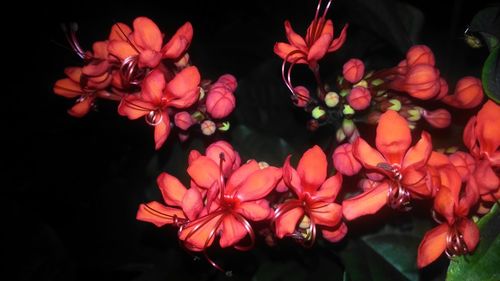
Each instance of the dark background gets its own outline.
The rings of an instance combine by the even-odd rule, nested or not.
[[[292,106],[280,75],[281,60],[272,52],[274,42],[286,40],[282,21],[289,19],[298,33],[302,35],[315,14],[316,1],[180,1],[136,2],[128,4],[99,1],[71,1],[55,4],[38,4],[16,3],[18,8],[3,13],[3,75],[2,137],[4,141],[2,199],[2,252],[7,261],[3,276],[14,276],[5,280],[231,280],[210,267],[203,259],[196,261],[177,244],[174,229],[160,228],[135,220],[136,207],[142,202],[160,199],[155,180],[160,171],[166,171],[185,179],[186,155],[192,147],[202,148],[215,139],[231,139],[245,159],[256,157],[277,165],[291,152],[301,153],[313,143],[326,144],[331,133],[327,128],[311,135],[305,128],[306,115]],[[189,54],[204,78],[213,79],[224,73],[233,73],[241,84],[236,92],[237,108],[232,118],[233,128],[231,133],[203,139],[198,134],[182,146],[173,133],[160,151],[154,151],[152,129],[141,121],[130,121],[116,113],[116,104],[99,102],[98,110],[81,119],[72,118],[65,112],[74,102],[53,94],[52,87],[56,80],[64,77],[64,67],[82,64],[79,58],[69,50],[59,23],[78,22],[80,29],[78,33],[82,46],[90,49],[92,42],[106,39],[112,25],[116,20],[130,24],[136,16],[146,16],[154,20],[167,37],[186,21],[191,21],[195,31]],[[350,23],[346,44],[339,52],[329,54],[321,64],[326,81],[338,74],[343,62],[352,56],[364,59],[370,69],[389,67],[401,60],[408,47],[416,43],[427,44],[435,51],[438,67],[451,86],[461,76],[470,75],[479,76],[481,66],[487,55],[487,49],[471,49],[464,43],[463,32],[475,13],[493,1],[455,1],[337,0],[326,17],[333,19],[337,32],[346,22]],[[334,265],[332,272],[343,272],[342,262],[331,253],[322,253],[320,249],[305,251],[286,241],[270,249],[261,240],[257,249],[248,253],[213,251],[214,258],[226,267],[234,270],[232,280],[250,280],[256,274],[255,280],[275,280],[270,260],[292,265],[289,280],[311,279],[327,274],[313,265],[316,256],[327,255]],[[310,87],[314,86],[308,71],[297,67],[296,78]],[[441,276],[447,263],[441,263],[421,278]],[[278,141],[286,142],[288,146],[272,147]],[[294,267],[303,264],[304,272]]]

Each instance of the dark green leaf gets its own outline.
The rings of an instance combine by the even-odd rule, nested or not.
[[[485,62],[482,72],[482,79],[483,87],[485,91],[487,96],[498,103],[500,102],[500,57],[499,59],[500,46],[497,46],[490,54]]]
[[[476,32],[480,34],[484,39],[490,51],[495,48],[498,43],[500,36],[500,7],[490,7],[482,10],[477,13],[472,20],[469,27],[469,32]]]
[[[496,204],[489,213],[479,220],[478,225],[480,232],[480,241],[478,246],[472,255],[462,256],[456,258],[451,261],[448,271],[446,280],[449,281],[461,280],[476,281],[493,281],[500,280],[500,272],[499,268],[500,262],[500,216],[498,210],[498,204]]]

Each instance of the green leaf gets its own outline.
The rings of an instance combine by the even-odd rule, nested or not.
[[[451,261],[449,266],[446,280],[449,281],[461,280],[474,281],[493,281],[500,280],[500,272],[499,268],[500,262],[500,216],[498,210],[498,204],[496,204],[489,213],[479,220],[478,225],[480,232],[480,241],[478,246],[472,255],[456,257]]]
[[[482,72],[482,84],[487,96],[498,103],[500,103],[500,57],[499,59],[500,46],[497,46],[490,54],[486,60]]]
[[[490,51],[494,49],[497,45],[500,37],[500,32],[498,27],[500,24],[500,7],[488,7],[478,12],[473,18],[469,26],[468,31],[480,34],[483,38]]]

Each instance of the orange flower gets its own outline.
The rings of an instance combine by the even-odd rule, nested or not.
[[[327,179],[327,163],[326,156],[319,146],[315,146],[306,151],[300,160],[296,171],[290,164],[290,156],[286,159],[283,169],[283,179],[286,186],[294,192],[297,198],[287,200],[276,208],[273,221],[275,225],[277,237],[282,238],[285,236],[290,236],[300,241],[303,245],[310,246],[314,243],[316,234],[316,225],[321,225],[323,237],[330,241],[334,242],[339,240],[347,233],[347,226],[341,221],[342,207],[334,202],[342,184],[342,177],[340,173]]]
[[[132,58],[136,59],[140,68],[146,68],[144,67],[155,68],[159,64],[162,59],[171,59],[175,61],[181,58],[188,48],[193,36],[193,30],[191,24],[188,22],[178,29],[175,35],[162,48],[163,40],[163,36],[157,25],[151,19],[144,17],[137,17],[133,23],[133,31],[126,25],[122,23],[116,24],[112,29],[113,39],[109,43],[108,49],[111,55],[117,58],[122,62],[126,61]]]
[[[170,125],[169,108],[186,108],[193,104],[198,98],[199,94],[198,84],[200,83],[200,75],[196,67],[190,66],[177,73],[175,77],[167,83],[163,74],[160,70],[154,70],[144,79],[140,95],[129,95],[123,98],[119,106],[118,110],[121,115],[126,116],[130,119],[136,119],[146,115],[146,121],[151,125],[155,127],[155,148],[159,149],[168,137],[170,130]]]
[[[356,139],[353,144],[353,154],[367,170],[385,175],[379,185],[343,202],[343,214],[346,219],[351,220],[364,215],[375,213],[386,204],[396,209],[409,209],[410,198],[419,198],[432,196],[432,187],[428,182],[426,165],[432,151],[431,136],[426,132],[422,132],[421,139],[411,148],[411,134],[406,120],[394,111],[390,110],[381,115],[379,123],[377,127],[376,144],[378,151],[370,146],[363,138]]]
[[[477,190],[475,180],[470,180],[463,187],[460,175],[452,165],[448,164],[439,168],[441,186],[435,198],[434,205],[434,210],[444,218],[440,225],[426,233],[418,249],[417,266],[421,268],[426,266],[434,261],[444,252],[450,257],[466,254],[472,252],[475,248],[479,240],[479,230],[474,222],[467,218],[470,208],[476,203],[479,196]]]
[[[321,4],[321,0],[320,0],[317,9],[315,16],[308,28],[305,38],[302,37],[293,30],[289,21],[285,21],[285,29],[287,38],[289,43],[280,42],[275,44],[274,48],[274,52],[284,60],[290,63],[309,64],[310,68],[315,68],[318,61],[327,53],[336,51],[338,49],[344,44],[346,37],[347,23],[343,28],[339,37],[334,40],[334,28],[331,20],[326,20],[326,14],[331,4],[332,0],[328,1],[327,6],[320,18],[319,15],[319,11]]]

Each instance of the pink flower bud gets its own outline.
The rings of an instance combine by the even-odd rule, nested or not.
[[[449,90],[448,84],[445,79],[441,78],[440,79],[440,89],[439,93],[436,97],[437,100],[439,100],[446,96],[448,94],[448,90]]]
[[[354,87],[350,92],[348,96],[347,95],[347,100],[350,106],[356,110],[363,110],[367,108],[370,104],[371,100],[371,95],[368,89],[363,87]]]
[[[361,80],[363,76],[365,71],[365,67],[363,62],[361,60],[353,58],[346,62],[343,66],[343,75],[345,79],[351,83],[356,83]]]
[[[406,92],[412,97],[424,100],[430,99],[434,97],[439,93],[440,89],[440,82],[439,71],[432,66],[427,64],[419,64],[410,68],[406,75],[403,79],[398,79],[391,82],[390,87],[395,90],[399,91]]]
[[[298,86],[294,88],[294,91],[297,96],[295,103],[296,106],[299,107],[305,107],[307,104],[310,98],[310,93],[308,89],[303,86]]]
[[[209,136],[213,134],[216,130],[216,126],[214,122],[210,120],[206,120],[201,123],[201,129],[203,134]]]
[[[337,147],[334,152],[332,156],[334,166],[337,170],[339,172],[344,175],[351,176],[355,175],[360,171],[362,167],[361,165],[354,156],[352,152],[352,145],[348,142]]]
[[[220,76],[217,82],[224,84],[228,89],[230,92],[234,92],[236,89],[238,84],[236,79],[233,75],[229,74],[225,74],[221,76]]]
[[[234,169],[237,169],[241,163],[241,159],[238,153],[233,149],[232,145],[225,141],[218,141],[213,143],[207,147],[206,152],[206,156],[212,159],[218,164],[220,160],[220,153],[224,154],[224,160],[222,164],[223,172],[227,177]]]
[[[185,130],[189,129],[190,126],[193,125],[193,121],[190,114],[188,112],[184,111],[176,113],[174,118],[174,122],[176,126],[183,130]]]
[[[201,155],[201,153],[199,151],[195,150],[191,150],[188,156],[188,164],[190,165],[194,160],[198,159]]]
[[[473,108],[479,105],[482,101],[484,96],[481,81],[476,78],[471,76],[467,76],[459,80],[456,86],[455,90],[454,95],[445,96],[442,101],[447,104],[459,108],[467,108],[465,109]]]
[[[443,109],[438,109],[434,111],[430,111],[424,110],[423,112],[423,116],[426,121],[432,126],[436,128],[444,128],[448,127],[451,123],[451,115],[447,110]]]
[[[235,98],[232,92],[231,92],[225,87],[216,87],[210,89],[207,96],[206,103],[206,107],[209,114],[214,118],[218,119],[226,117],[232,112],[235,106]]]
[[[435,65],[435,60],[434,55],[431,49],[428,47],[424,45],[416,45],[411,47],[408,51],[406,55],[406,60],[408,65],[410,66],[414,66],[420,64],[425,64],[433,66]]]

